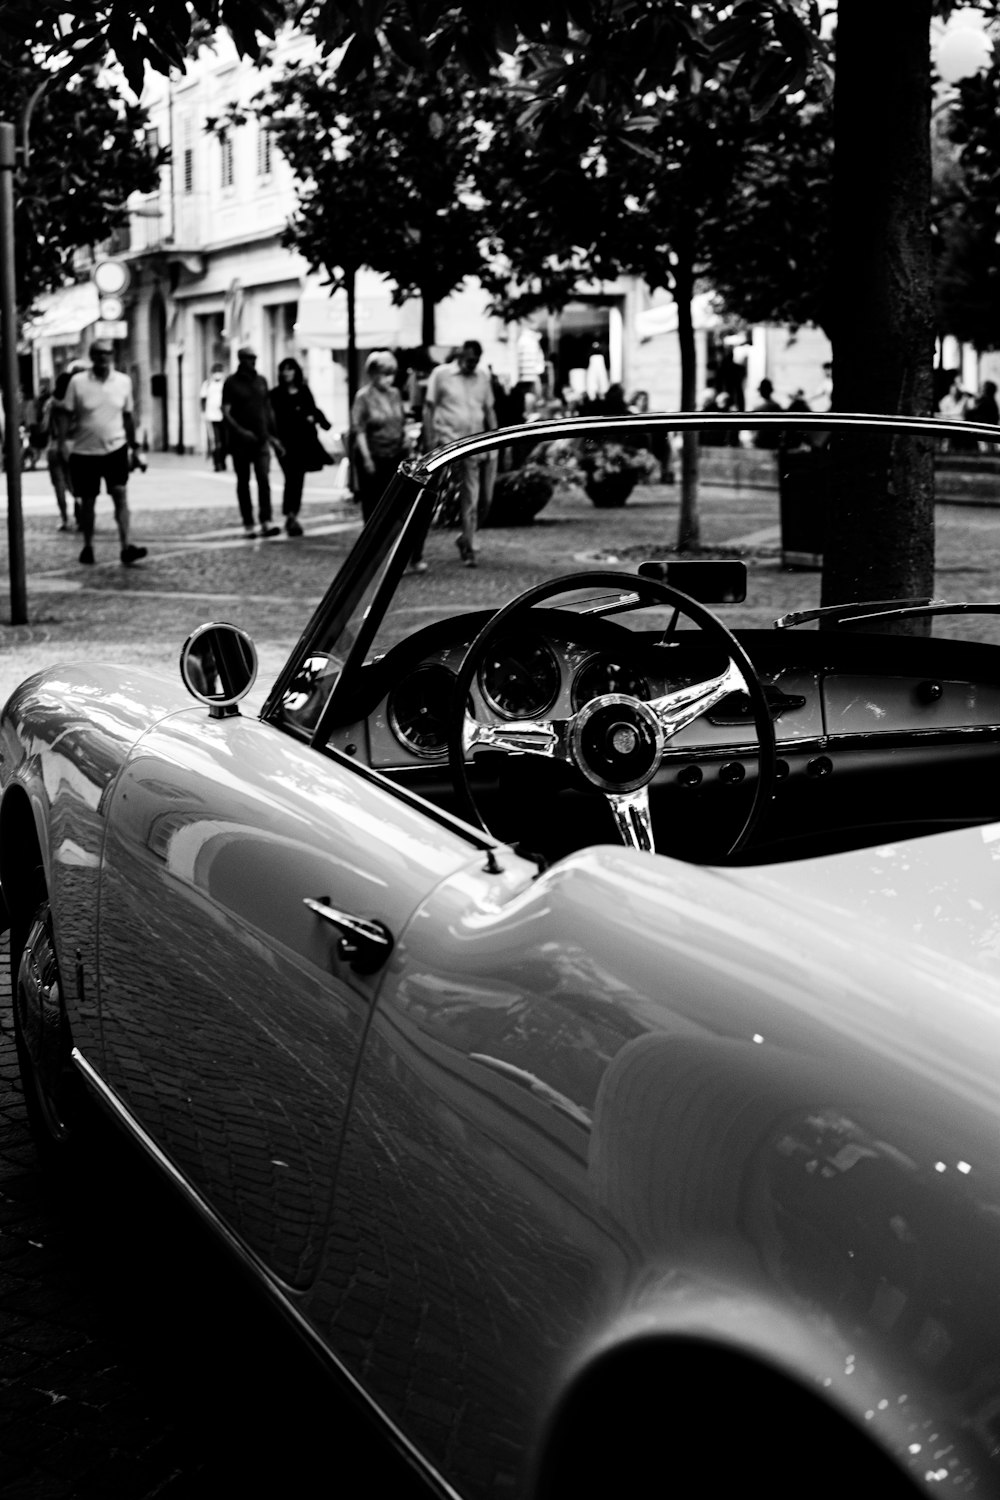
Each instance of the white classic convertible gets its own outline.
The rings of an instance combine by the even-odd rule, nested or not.
[[[117,666],[56,667],[22,684],[0,718],[0,881],[14,955],[17,1046],[36,1133],[51,1151],[72,1151],[98,1099],[226,1240],[308,1342],[369,1407],[429,1492],[472,1499],[646,1492],[797,1496],[1000,1493],[1000,646],[884,630],[887,622],[986,620],[1000,605],[891,600],[785,616],[775,629],[735,630],[747,570],[731,559],[571,567],[495,611],[420,612],[405,571],[449,492],[442,476],[508,443],[577,463],[597,446],[648,451],[699,418],[558,422],[472,439],[402,467],[254,718],[238,709],[257,669],[253,644],[233,625],[207,625],[186,642],[177,683]],[[946,424],[830,417],[789,421],[775,463],[835,506],[836,455],[852,444],[946,440]],[[998,484],[1000,464],[981,454],[975,482]]]

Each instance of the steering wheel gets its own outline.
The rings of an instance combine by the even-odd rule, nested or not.
[[[449,768],[463,817],[490,833],[478,809],[468,775],[467,758],[478,746],[517,755],[529,754],[569,764],[608,801],[623,843],[641,850],[654,851],[648,789],[659,768],[667,740],[734,691],[747,692],[758,739],[758,775],[749,811],[727,854],[734,854],[746,845],[774,791],[777,755],[774,727],[764,690],[751,660],[734,636],[713,612],[675,588],[661,581],[621,572],[587,571],[548,581],[523,592],[494,614],[471,643],[457,675],[447,731]],[[672,691],[648,702],[626,694],[610,693],[595,697],[565,719],[510,720],[500,724],[482,724],[466,711],[471,687],[487,648],[515,616],[558,594],[592,586],[617,588],[664,604],[685,615],[722,645],[730,661],[722,675]]]

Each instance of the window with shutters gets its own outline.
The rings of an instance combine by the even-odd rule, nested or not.
[[[231,134],[227,132],[220,139],[221,185],[223,189],[233,188],[234,183],[234,161],[233,142]]]

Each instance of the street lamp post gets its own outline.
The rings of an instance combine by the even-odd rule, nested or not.
[[[16,142],[14,124],[0,122],[0,347],[0,380],[5,418],[4,446],[8,508],[8,536],[10,567],[11,625],[27,623],[27,603],[21,482],[20,405],[20,386],[17,359],[17,329],[15,283],[14,198],[14,174],[16,167]]]

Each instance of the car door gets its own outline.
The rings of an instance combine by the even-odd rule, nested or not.
[[[303,745],[272,726],[240,717],[214,718],[196,709],[173,716],[142,738],[123,768],[110,799],[100,881],[99,934],[101,1069],[106,1081],[193,1187],[273,1273],[295,1288],[311,1281],[327,1223],[340,1136],[352,1079],[380,973],[358,972],[339,950],[341,933],[318,908],[334,908],[383,925],[386,934],[397,934],[429,889],[471,856],[469,842],[356,767]]]

